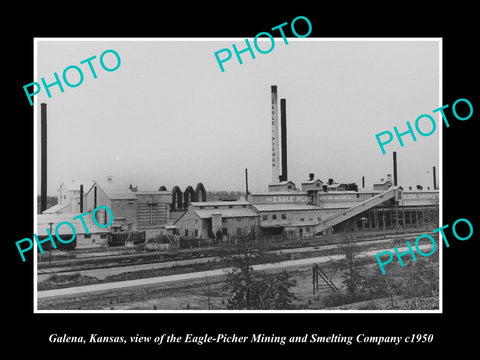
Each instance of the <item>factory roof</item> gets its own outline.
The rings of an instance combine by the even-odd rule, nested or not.
[[[296,210],[300,211],[305,210],[319,210],[320,208],[316,206],[312,205],[304,204],[285,204],[279,203],[277,204],[254,204],[253,207],[257,209],[257,210],[261,212],[266,211],[287,211]]]
[[[336,183],[328,184],[328,183],[326,184],[328,188],[337,188],[343,185],[345,186],[347,184],[343,183]]]
[[[376,185],[384,185],[388,183],[391,184],[393,184],[393,182],[389,180],[384,180],[382,181],[382,180],[376,183],[373,184]]]
[[[109,227],[105,228],[101,228],[96,225],[93,221],[92,216],[83,216],[80,220],[80,218],[73,220],[73,218],[81,214],[77,214],[72,213],[68,214],[41,214],[37,215],[37,236],[48,236],[46,229],[50,229],[50,223],[53,230],[51,232],[54,237],[55,235],[55,229],[58,224],[62,222],[67,222],[73,225],[75,230],[76,234],[85,234],[86,232],[81,219],[83,219],[90,233],[101,233],[110,232]],[[66,225],[61,225],[58,230],[60,235],[67,234],[65,235],[72,234],[72,230],[70,226]]]
[[[115,184],[104,182],[96,182],[99,186],[111,200],[136,200],[135,192],[130,190],[128,185]]]
[[[215,214],[220,214],[223,218],[232,217],[255,217],[259,215],[253,210],[249,208],[226,208],[224,209],[206,209],[196,210],[198,209],[193,210],[197,215],[203,219],[207,218],[211,218]]]
[[[63,182],[63,183],[68,190],[71,191],[79,191],[80,189],[80,185],[83,185],[84,189],[83,188],[84,192],[86,192],[96,183],[93,181],[84,182],[76,181],[73,181],[69,182]]]
[[[270,186],[281,185],[285,185],[289,183],[295,184],[294,183],[294,182],[290,180],[286,180],[284,181],[280,181],[277,183],[273,183],[268,185]]]
[[[71,204],[66,203],[64,204],[57,204],[43,211],[42,214],[51,214],[60,213],[61,211],[62,210],[70,205]]]
[[[302,184],[311,184],[315,183],[319,181],[319,182],[323,183],[323,181],[319,179],[314,179],[312,180],[308,180],[301,183]]]
[[[275,191],[261,192],[249,193],[249,195],[258,196],[276,196],[281,195],[279,196],[290,195],[309,195],[307,194],[309,193],[298,190],[293,190],[289,191]]]
[[[233,206],[237,205],[238,206],[245,205],[249,205],[251,204],[247,201],[243,200],[240,200],[236,201],[220,201],[200,202],[191,202],[191,206],[192,205],[196,207],[203,206],[228,206],[233,205]]]

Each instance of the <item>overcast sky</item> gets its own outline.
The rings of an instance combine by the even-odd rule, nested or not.
[[[244,53],[242,66],[234,57],[224,64],[225,72],[221,72],[213,52],[236,44],[243,49],[244,38],[226,40],[154,41],[124,40],[84,41],[64,39],[57,41],[38,39],[37,81],[44,77],[47,83],[53,82],[53,72],[61,74],[68,65],[78,65],[84,70],[84,82],[74,89],[64,85],[64,94],[56,86],[51,88],[52,97],[48,98],[44,90],[35,96],[36,104],[48,103],[48,195],[55,195],[61,181],[103,181],[111,174],[115,183],[138,185],[140,190],[155,190],[163,184],[170,190],[176,184],[182,188],[202,182],[208,190],[244,190],[244,168],[249,169],[249,190],[266,191],[271,179],[271,85],[278,85],[278,98],[287,98],[289,179],[299,185],[312,172],[323,181],[332,178],[339,182],[356,182],[359,186],[364,175],[367,189],[392,171],[392,151],[397,151],[399,185],[432,187],[432,166],[439,167],[439,129],[429,137],[417,136],[416,142],[406,135],[404,148],[396,142],[386,146],[387,154],[383,156],[374,135],[385,130],[406,130],[406,120],[414,124],[417,117],[441,106],[439,102],[439,43],[435,40],[413,41],[321,41],[317,39],[290,39],[287,46],[280,37],[270,54],[257,54],[255,59]],[[121,66],[114,72],[104,72],[99,63],[100,54],[108,48],[117,51],[121,58]],[[40,190],[40,105],[37,109],[38,186]],[[81,61],[94,55],[98,57],[93,62],[98,78],[93,80],[87,64],[79,65]],[[104,58],[110,67],[116,62],[110,53]],[[75,82],[74,70],[70,72],[71,81]],[[424,123],[424,132],[430,128]]]

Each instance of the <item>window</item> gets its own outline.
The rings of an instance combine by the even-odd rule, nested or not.
[[[92,241],[92,244],[95,243],[95,239],[92,239],[91,243]]]
[[[317,221],[321,221],[321,218],[320,217],[316,218],[319,220]]]
[[[237,222],[240,222],[242,219],[239,217],[236,218]]]
[[[246,205],[242,205],[242,208],[246,208]]]
[[[263,220],[268,220],[268,215],[263,215]]]
[[[223,235],[227,235],[228,233],[228,229],[226,228],[222,228],[222,231]]]
[[[200,206],[200,209],[204,209],[205,207],[204,206]]]
[[[228,208],[233,208],[233,205],[229,205]]]
[[[226,218],[222,218],[222,223],[227,223],[227,219]]]
[[[273,220],[276,220],[277,219],[277,215],[275,214],[273,214],[272,217]]]
[[[85,233],[84,238],[91,238],[91,234],[86,234]]]
[[[218,209],[219,207],[218,206],[214,206],[214,209]]]
[[[320,187],[322,185],[319,183],[320,182],[316,183],[316,187]]]
[[[237,236],[241,236],[242,234],[242,228],[238,227],[237,229],[236,227],[236,234]]]
[[[309,218],[309,221],[313,221],[313,218]]]
[[[300,221],[303,222],[304,220],[304,218],[300,218]]]
[[[359,194],[356,194],[356,197],[359,198]]]
[[[197,237],[198,237],[198,229],[195,229],[194,232],[194,236]]]
[[[195,219],[194,222],[196,224],[198,224],[198,219]]]
[[[281,216],[281,218],[285,220],[286,218],[286,213],[282,213]]]
[[[186,236],[188,236],[188,229],[185,229],[184,234]]]
[[[288,189],[292,189],[293,188],[292,185],[288,185],[287,187]]]
[[[107,235],[105,234],[101,234],[100,237],[102,239],[106,239],[107,237]]]

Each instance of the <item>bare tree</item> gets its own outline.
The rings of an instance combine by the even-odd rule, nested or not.
[[[342,282],[342,286],[346,287],[347,290],[352,300],[354,299],[358,289],[363,288],[364,284],[364,277],[362,267],[358,261],[357,256],[360,251],[358,244],[354,236],[350,234],[345,234],[344,238],[344,242],[340,246],[340,248],[345,255],[345,258],[339,261],[346,269],[342,275],[343,280]]]
[[[377,298],[388,297],[390,304],[392,310],[395,306],[395,297],[403,292],[403,281],[390,273],[382,274],[379,269],[375,269],[374,273],[366,278],[366,286],[372,297]]]

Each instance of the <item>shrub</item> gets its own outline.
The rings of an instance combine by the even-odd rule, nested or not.
[[[371,298],[367,291],[358,291],[352,295],[349,291],[341,290],[336,292],[332,292],[329,296],[325,297],[324,300],[325,307],[332,307],[368,300],[372,299]]]

